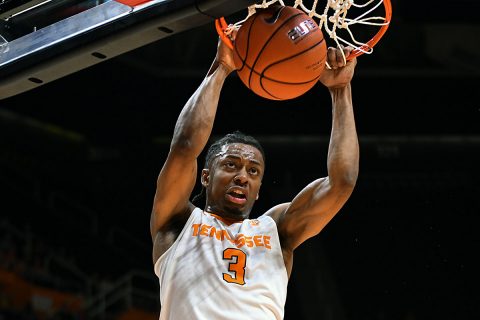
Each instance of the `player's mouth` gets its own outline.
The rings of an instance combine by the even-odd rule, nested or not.
[[[239,204],[245,204],[247,200],[247,196],[246,192],[243,191],[238,189],[232,189],[227,192],[227,196],[228,200],[234,203]]]

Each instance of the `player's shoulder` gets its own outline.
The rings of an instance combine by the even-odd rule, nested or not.
[[[285,202],[287,203],[282,203],[275,206],[266,211],[262,216],[269,217],[274,220],[277,224],[281,221],[286,211],[290,204],[290,202]]]

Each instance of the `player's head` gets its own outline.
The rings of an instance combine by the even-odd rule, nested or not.
[[[201,181],[206,191],[206,208],[217,214],[223,214],[232,218],[236,217],[247,218],[256,199],[258,199],[259,191],[265,168],[265,154],[263,149],[259,142],[254,138],[239,131],[235,131],[214,142],[207,151],[204,168],[201,175]]]

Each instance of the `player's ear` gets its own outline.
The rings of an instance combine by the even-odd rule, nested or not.
[[[202,169],[201,178],[201,182],[202,186],[207,187],[209,183],[209,169]]]
[[[255,200],[258,200],[259,198],[259,192],[258,190]],[[261,187],[261,183],[260,181],[260,185]]]

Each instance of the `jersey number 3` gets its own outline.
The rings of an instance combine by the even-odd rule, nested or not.
[[[235,283],[240,285],[244,285],[245,281],[244,277],[245,275],[246,259],[246,254],[241,250],[234,248],[228,248],[223,251],[223,259],[231,261],[230,262],[228,267],[228,271],[232,274],[227,273],[223,273],[223,278],[226,282],[231,283]]]

